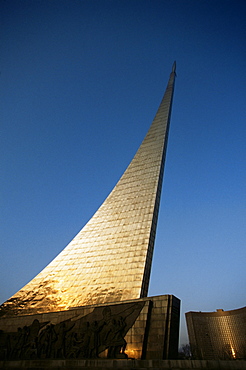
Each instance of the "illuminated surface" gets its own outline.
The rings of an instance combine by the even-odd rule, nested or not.
[[[215,312],[190,312],[186,313],[186,317],[191,348],[193,348],[192,352],[197,358],[206,359],[220,359],[224,360],[233,359],[241,359],[246,357],[246,332],[245,328],[246,318],[246,307],[243,308],[229,311],[224,311],[220,309]]]
[[[1,337],[0,365],[5,353],[12,359],[22,359],[29,358],[28,342],[32,350],[36,347],[30,340],[30,334],[35,323],[35,333],[36,343],[42,343],[44,331],[48,334],[45,339],[50,343],[49,349],[42,347],[45,351],[38,352],[41,359],[57,358],[61,357],[69,359],[84,358],[94,358],[93,354],[98,353],[100,359],[107,357],[107,349],[111,346],[119,346],[119,341],[123,336],[127,344],[125,352],[130,358],[161,359],[176,358],[178,353],[179,324],[180,310],[180,300],[172,295],[150,297],[122,302],[108,303],[101,305],[83,306],[63,311],[29,315],[0,317]],[[16,353],[16,335],[21,329],[28,328],[26,342],[19,341]],[[60,343],[59,337],[64,333],[61,328],[65,326],[66,334],[62,341],[64,351],[62,355],[54,351]],[[46,329],[50,329],[50,323],[57,334],[51,338]],[[71,346],[71,336],[76,339],[74,345]],[[96,322],[98,330],[94,331],[93,327]],[[93,348],[96,352],[88,352]],[[95,347],[90,347],[93,342]],[[87,339],[83,341],[85,334]]]
[[[140,298],[147,296],[160,198],[171,107],[175,76],[175,63],[174,65],[165,94],[151,126],[141,146],[127,169],[111,193],[91,219],[77,235],[59,255],[31,281],[1,306],[2,310],[9,314],[28,314],[64,310],[71,307]]]

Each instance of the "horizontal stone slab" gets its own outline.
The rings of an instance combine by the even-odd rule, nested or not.
[[[134,370],[140,370],[151,369],[155,370],[168,369],[177,370],[181,369],[194,370],[206,369],[213,370],[246,370],[246,361],[242,360],[229,361],[203,360],[131,360],[133,359],[121,360],[94,359],[92,360],[33,360],[11,361],[0,361],[0,368],[5,369],[30,369],[34,370],[51,369],[56,370],[60,369],[65,370],[83,369],[92,370],[110,370],[112,369],[125,370],[129,369]]]

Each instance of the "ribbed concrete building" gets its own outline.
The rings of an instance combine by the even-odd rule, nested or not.
[[[234,359],[246,359],[246,307],[228,311],[224,311],[223,309],[219,309],[215,312],[190,312],[186,313],[186,319],[189,337],[192,353],[195,358],[207,360],[212,359],[219,359],[223,360]]]

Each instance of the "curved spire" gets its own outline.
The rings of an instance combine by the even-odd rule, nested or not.
[[[174,61],[172,68],[172,72],[175,73],[176,73],[176,61]]]
[[[174,62],[173,69],[165,93],[155,117],[147,134],[135,156],[117,184],[98,210],[83,228],[60,254],[32,280],[0,307],[0,311],[9,314],[19,315],[65,310],[73,307],[147,297],[160,199],[168,134],[174,86],[176,64]]]

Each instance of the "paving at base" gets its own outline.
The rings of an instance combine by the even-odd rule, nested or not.
[[[154,370],[169,369],[176,370],[180,369],[195,370],[205,369],[216,370],[246,370],[246,361],[234,360],[235,361],[197,360],[130,360],[132,359],[124,360],[111,360],[104,359],[100,360],[34,360],[12,361],[0,361],[0,369],[25,369],[34,370],[51,369],[56,370],[60,369],[65,370],[85,369],[90,370],[110,370],[114,369],[131,370],[141,370],[150,369]]]

